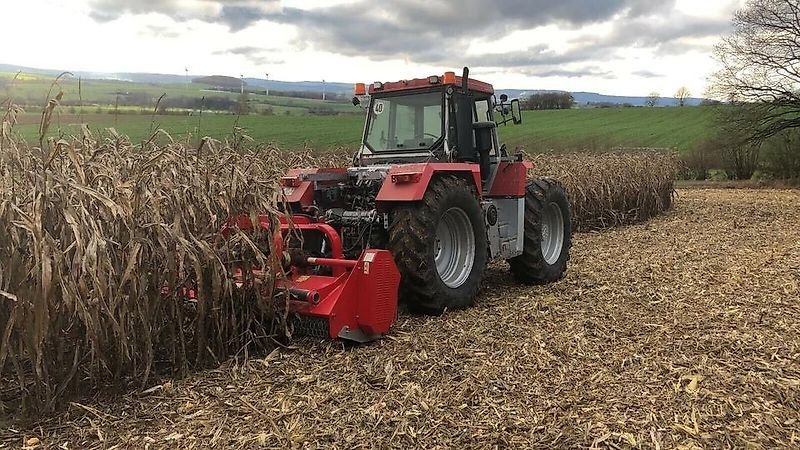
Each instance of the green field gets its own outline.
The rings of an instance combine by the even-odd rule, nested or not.
[[[512,149],[523,145],[528,152],[552,151],[581,151],[605,149],[615,146],[669,148],[684,152],[693,144],[709,136],[713,129],[714,108],[704,107],[681,108],[637,108],[587,109],[556,111],[529,111],[524,113],[523,125],[499,127],[500,138]],[[201,116],[133,114],[62,114],[54,117],[49,136],[76,134],[80,123],[88,123],[96,132],[112,127],[136,141],[149,138],[152,129],[162,128],[176,140],[195,139],[199,136],[209,136],[221,139],[231,135],[237,119],[235,115],[206,113]],[[340,147],[354,148],[358,145],[363,124],[363,115],[322,116],[302,115],[240,116],[238,125],[257,142],[266,142],[287,148],[309,147],[322,150]],[[15,128],[27,141],[38,141],[38,124],[41,113],[27,112],[21,116],[20,124]]]
[[[130,114],[121,115],[88,113],[83,115],[71,114],[53,117],[48,136],[74,135],[80,132],[80,123],[87,123],[93,132],[102,133],[109,128],[114,128],[117,132],[128,136],[135,142],[148,139],[154,130],[163,129],[175,140],[184,140],[197,141],[199,137],[208,136],[218,139],[224,139],[232,135],[237,122],[237,116],[230,114],[205,114],[201,116],[175,115],[152,115]],[[286,148],[301,148],[305,146],[315,149],[331,149],[341,147],[354,147],[359,141],[364,119],[358,115],[322,116],[298,115],[294,116],[276,115],[269,116],[255,115],[238,117],[238,126],[244,133],[260,143],[270,143]],[[41,114],[26,113],[21,117],[20,124],[13,129],[29,142],[38,142],[38,131]]]
[[[525,112],[523,125],[500,127],[500,137],[512,150],[522,145],[528,152],[601,150],[615,147],[646,147],[675,149],[684,153],[695,143],[707,138],[713,131],[714,107],[659,108],[621,108],[585,109]],[[64,91],[63,101],[71,104],[58,109],[49,132],[49,136],[77,134],[81,123],[87,123],[98,133],[110,127],[136,141],[148,139],[154,129],[162,129],[175,139],[195,141],[203,135],[221,139],[231,135],[237,122],[235,115],[205,111],[173,110],[171,115],[152,115],[153,106],[161,93],[170,98],[199,98],[203,96],[214,96],[238,99],[239,93],[208,91],[209,86],[194,84],[170,84],[156,85],[106,80],[83,80],[79,85],[76,79],[63,79],[53,92]],[[343,147],[354,148],[358,145],[363,124],[363,114],[349,103],[258,94],[249,94],[248,99],[249,109],[257,113],[238,118],[238,125],[257,142],[271,143],[286,148],[309,147],[320,150]],[[28,105],[15,130],[30,143],[38,141],[38,126],[47,94],[54,78],[21,73],[14,82],[9,82],[16,74],[0,73],[0,83],[5,85],[0,100],[8,96],[17,104]],[[135,94],[147,99],[146,105],[119,107],[119,113],[115,115],[113,106],[120,93]],[[320,116],[309,113],[320,108],[339,114],[335,116]],[[271,109],[272,115],[260,114],[266,109]]]
[[[166,99],[213,97],[220,97],[238,101],[240,92],[228,92],[211,90],[211,85],[190,83],[172,84],[153,84],[137,83],[119,80],[80,80],[66,76],[56,82],[55,77],[33,74],[0,72],[0,101],[10,96],[16,104],[29,105],[45,105],[48,91],[54,95],[60,91],[64,93],[63,101],[69,104],[83,104],[85,111],[93,111],[97,108],[108,110],[113,109],[114,105],[130,96],[135,96],[144,100],[143,104],[133,107],[126,107],[121,109],[139,112],[151,112],[160,96],[165,95]],[[347,101],[327,101],[271,95],[260,93],[248,93],[248,103],[251,111],[260,112],[269,107],[275,114],[307,114],[311,109],[323,108],[339,113],[352,111],[353,106]]]
[[[528,151],[565,150],[595,150],[618,146],[627,147],[644,147],[676,149],[680,152],[685,152],[695,143],[703,140],[713,134],[715,113],[715,107],[687,107],[683,108],[630,108],[584,109],[546,111],[530,111],[524,113],[524,124],[513,127],[501,127],[501,137],[511,147],[523,144]]]

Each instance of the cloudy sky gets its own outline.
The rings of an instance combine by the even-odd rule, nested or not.
[[[710,53],[720,35],[728,31],[731,15],[745,0],[306,0],[3,0],[5,44],[0,49],[0,63],[58,69],[106,72],[149,72],[183,74],[186,67],[193,74],[241,75],[283,80],[373,81],[412,78],[470,66],[474,75],[500,88],[557,89],[624,95],[645,95],[654,90],[667,97],[684,84],[697,96],[702,95],[715,65]]]

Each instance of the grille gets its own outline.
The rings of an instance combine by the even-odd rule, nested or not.
[[[323,318],[304,316],[295,316],[292,322],[295,335],[325,339],[329,338],[329,324],[327,319]]]
[[[375,309],[377,322],[383,324],[390,324],[395,320],[396,309],[395,305],[391,305],[393,299],[396,303],[396,296],[395,281],[389,276],[381,276],[376,279],[375,286]],[[377,273],[384,274],[390,273],[389,262],[381,260],[380,263],[381,267]]]

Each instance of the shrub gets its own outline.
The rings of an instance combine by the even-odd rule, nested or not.
[[[682,155],[681,159],[683,163],[681,174],[681,178],[695,180],[708,180],[711,170],[721,167],[721,150],[713,140],[706,140],[691,146],[686,154]]]
[[[722,129],[713,136],[695,145],[683,159],[689,172],[695,179],[702,180],[708,177],[710,169],[715,168],[724,170],[728,180],[749,180],[759,167],[759,156],[760,146],[749,143],[742,133],[728,129]]]
[[[782,132],[765,142],[762,147],[761,152],[762,167],[772,178],[785,180],[800,179],[800,130],[794,129],[790,129]]]

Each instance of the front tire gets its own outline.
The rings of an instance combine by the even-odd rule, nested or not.
[[[470,306],[477,295],[487,261],[487,238],[481,209],[474,186],[463,179],[453,176],[442,176],[431,181],[422,201],[416,204],[399,206],[392,213],[392,221],[389,231],[389,247],[401,274],[400,296],[413,311],[440,315],[445,310],[460,310]]]
[[[523,254],[509,260],[511,271],[517,281],[525,284],[534,285],[550,283],[562,279],[566,272],[571,244],[571,217],[569,203],[566,191],[558,181],[546,177],[529,180],[526,190]]]

